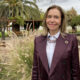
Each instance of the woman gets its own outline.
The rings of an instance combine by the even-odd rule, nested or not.
[[[45,15],[44,22],[44,26],[46,31],[46,35],[44,36],[40,36],[35,38],[34,45],[34,54],[33,63],[32,76],[32,80],[79,80],[79,62],[78,47],[78,43],[75,35],[71,34],[69,34],[65,33],[65,16],[63,11],[62,8],[56,5],[52,5],[54,6],[49,7],[46,12]]]

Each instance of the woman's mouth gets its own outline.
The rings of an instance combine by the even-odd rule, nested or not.
[[[55,26],[57,24],[48,24],[51,26]]]

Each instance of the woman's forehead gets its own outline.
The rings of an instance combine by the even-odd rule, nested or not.
[[[47,14],[47,15],[51,14],[55,14],[58,15],[56,14],[61,15],[60,9],[59,11],[57,8],[53,8],[55,9],[50,9]]]

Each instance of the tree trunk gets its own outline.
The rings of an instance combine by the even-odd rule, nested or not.
[[[2,32],[2,40],[5,40],[5,25],[2,29],[1,34]]]
[[[77,32],[76,26],[73,26],[72,29],[73,34],[74,33]]]

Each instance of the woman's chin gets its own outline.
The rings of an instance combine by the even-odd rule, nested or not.
[[[51,31],[55,31],[57,29],[52,28],[48,29]]]

